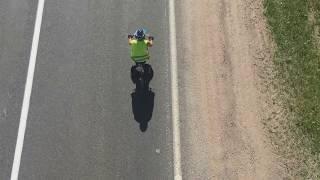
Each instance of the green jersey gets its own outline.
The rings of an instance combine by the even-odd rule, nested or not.
[[[131,41],[130,39],[131,51],[131,57],[133,61],[138,62],[145,62],[148,58],[149,60],[149,55],[148,46],[149,40],[137,41],[139,40],[133,39]]]

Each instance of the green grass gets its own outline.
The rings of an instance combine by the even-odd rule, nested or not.
[[[320,0],[264,0],[265,14],[275,42],[277,47],[274,61],[278,72],[277,77],[284,80],[285,92],[290,97],[285,100],[290,110],[295,115],[294,124],[294,128],[299,128],[299,131],[310,140],[312,153],[320,155],[320,56],[318,43],[319,39],[315,37],[320,33],[316,31],[320,24]],[[315,18],[310,18],[312,14]]]

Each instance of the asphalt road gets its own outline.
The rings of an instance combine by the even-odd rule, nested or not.
[[[16,139],[23,96],[25,80],[27,71],[33,31],[37,3],[33,0],[26,0],[22,1],[18,0],[12,0],[8,1],[0,1],[0,179],[9,179],[11,170],[14,153]]]
[[[170,85],[169,50],[167,6],[167,1],[134,0],[76,0],[54,1],[47,0],[45,4],[39,45],[28,119],[20,168],[19,179],[29,180],[42,179],[156,179],[173,179],[173,159]],[[0,179],[9,179],[15,145],[31,43],[36,9],[36,3],[32,1],[21,1],[13,0],[8,2],[0,1],[0,17],[6,17],[0,21],[1,30],[0,69],[1,112],[0,131]],[[156,39],[155,44],[151,51],[151,64],[155,73],[151,86],[155,96],[149,99],[154,105],[152,117],[148,124],[148,129],[143,133],[139,128],[139,123],[134,119],[132,97],[134,86],[130,79],[130,70],[132,63],[129,57],[129,47],[127,43],[127,34],[132,32],[139,27],[146,27]]]

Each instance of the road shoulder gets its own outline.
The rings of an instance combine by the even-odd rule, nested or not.
[[[263,127],[261,119],[264,112],[261,105],[264,100],[260,98],[259,81],[256,65],[266,42],[264,35],[264,22],[260,20],[262,13],[259,2],[222,0],[216,1],[203,0],[199,3],[190,0],[186,1],[179,1],[178,20],[178,36],[179,72],[181,104],[182,138],[182,167],[184,176],[188,179],[202,178],[203,179],[282,179],[284,174],[279,157],[274,154]]]

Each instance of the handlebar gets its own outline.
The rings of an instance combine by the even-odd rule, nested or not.
[[[155,37],[151,36],[146,37],[150,40],[154,40],[154,38]],[[128,37],[128,39],[133,38],[134,38],[134,35],[129,34]]]

